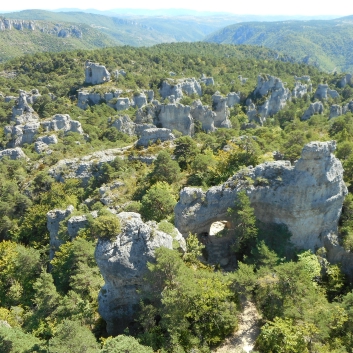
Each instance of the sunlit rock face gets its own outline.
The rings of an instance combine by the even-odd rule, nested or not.
[[[245,189],[254,208],[256,217],[262,222],[267,223],[285,224],[292,234],[291,241],[297,248],[314,250],[324,245],[325,241],[329,234],[337,234],[337,227],[344,198],[348,191],[343,180],[343,169],[340,161],[332,154],[336,146],[335,141],[330,142],[311,142],[304,147],[300,159],[292,166],[289,161],[268,162],[239,172],[222,185],[212,187],[205,192],[197,188],[184,188],[180,194],[180,199],[175,208],[175,225],[183,235],[187,236],[189,232],[196,233],[208,232],[212,223],[216,221],[231,220],[227,212],[228,207],[233,207],[239,191]],[[255,182],[249,186],[249,178]]]

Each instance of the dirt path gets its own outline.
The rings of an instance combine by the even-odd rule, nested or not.
[[[238,331],[231,336],[227,338],[223,344],[217,349],[212,352],[216,353],[247,353],[252,351],[255,343],[256,339],[260,332],[259,321],[260,317],[254,303],[242,297],[241,303],[243,310],[239,318],[239,326]]]

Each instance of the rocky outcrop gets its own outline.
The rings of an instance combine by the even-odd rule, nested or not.
[[[205,84],[207,86],[214,85],[214,81],[213,77],[207,77],[203,74],[200,79],[201,83]]]
[[[12,109],[12,117],[13,119],[26,113],[32,113],[35,111],[28,105],[27,98],[27,94],[25,91],[21,90],[19,92],[19,96],[14,107]]]
[[[330,112],[329,119],[331,119],[342,115],[342,107],[339,105],[338,105],[335,104],[330,107]]]
[[[265,122],[266,118],[273,115],[277,113],[285,107],[286,103],[291,97],[289,89],[285,87],[283,82],[278,78],[273,76],[267,75],[258,75],[257,85],[252,95],[257,101],[265,99],[264,103],[258,104],[257,106],[249,105],[247,114],[250,122],[255,121],[261,125]]]
[[[156,126],[161,127],[172,130],[176,130],[180,131],[184,135],[190,135],[190,136],[194,134],[194,126],[193,119],[190,113],[192,108],[178,103],[170,103],[168,104],[161,104],[156,106],[154,121],[153,121]]]
[[[142,92],[142,93],[137,94],[133,96],[133,105],[138,108],[140,108],[147,104],[147,99],[146,94]]]
[[[306,75],[299,77],[295,75],[294,74],[294,78],[297,82],[298,81],[310,82],[311,81],[310,76]]]
[[[130,212],[123,212],[116,215],[120,220],[122,228],[121,233],[111,240],[105,239],[99,239],[96,247],[95,254],[96,261],[105,282],[99,294],[98,301],[100,314],[107,323],[107,330],[108,334],[113,335],[120,333],[133,321],[136,310],[138,308],[141,295],[138,291],[149,285],[142,279],[147,271],[147,262],[154,262],[154,251],[161,246],[170,249],[176,248],[185,249],[185,242],[180,233],[175,228],[174,237],[158,230],[158,225],[154,222],[143,223],[139,214]]]
[[[1,19],[0,17],[0,31],[10,30],[15,29],[21,31],[25,29],[27,29],[33,31],[36,29],[35,21],[18,20],[14,19],[7,19],[5,18]]]
[[[10,136],[11,139],[8,144],[9,147],[14,147],[21,146],[26,143],[29,144],[33,143],[37,134],[39,133],[40,123],[38,122],[29,122],[24,125],[5,126],[4,130],[5,134]]]
[[[243,75],[239,75],[238,78],[242,84],[245,84],[248,80],[248,78],[245,78],[241,76]]]
[[[338,84],[338,87],[343,88],[347,85],[347,84],[352,85],[352,79],[353,75],[351,74],[346,74],[340,81]]]
[[[183,97],[183,93],[184,91],[187,95],[196,94],[200,96],[202,95],[202,90],[199,82],[194,78],[186,78],[188,79],[177,80],[176,83],[172,82],[171,84],[168,80],[164,81],[163,82],[160,89],[160,94],[163,99],[167,98],[173,95],[177,101]]]
[[[27,157],[21,148],[17,147],[15,148],[6,149],[1,151],[0,152],[0,159],[7,157],[12,160],[22,159],[23,158],[27,159]]]
[[[110,81],[110,74],[106,68],[106,67],[97,63],[93,63],[93,62],[87,60],[85,64],[85,83],[88,84],[94,84],[92,85],[101,84]]]
[[[84,134],[82,127],[80,122],[71,119],[70,115],[66,114],[55,114],[57,115],[53,116],[51,120],[46,120],[41,123],[43,127],[46,132],[63,130],[61,131],[64,131],[64,133],[73,132],[81,134],[81,135]]]
[[[211,110],[208,106],[204,106],[200,100],[196,100],[198,101],[194,101],[191,107],[191,111],[190,112],[192,117],[195,121],[199,121],[202,125],[202,129],[206,132],[213,132],[216,130],[214,124],[215,119],[216,117],[216,113]]]
[[[307,92],[307,86],[306,84],[302,84],[298,82],[296,82],[294,88],[293,88],[291,96],[294,98],[302,98]]]
[[[230,108],[237,104],[239,104],[241,99],[240,96],[240,92],[230,92],[227,97],[227,106]]]
[[[74,208],[71,204],[66,210],[58,209],[51,210],[47,214],[47,228],[49,232],[50,240],[50,260],[52,260],[56,251],[60,246],[63,242],[63,240],[59,238],[59,233],[60,223],[68,217],[74,210]]]
[[[215,127],[224,128],[230,128],[232,127],[231,123],[229,119],[229,111],[227,103],[228,103],[228,97],[224,97],[217,91],[212,97],[212,109],[213,111],[216,115],[214,121],[214,125]]]
[[[336,98],[340,96],[336,90],[331,90],[328,86],[327,84],[319,84],[317,89],[314,95],[314,98],[322,100],[325,99],[327,99],[329,95],[332,98]]]
[[[113,161],[117,156],[120,156],[132,146],[127,147],[123,148],[110,149],[97,152],[79,158],[65,159],[61,160],[55,165],[49,169],[49,174],[57,181],[63,182],[67,179],[74,178],[80,179],[85,186],[91,177],[96,177],[100,175],[101,171],[101,166],[105,163]]]
[[[127,116],[123,116],[119,117],[113,122],[112,127],[114,127],[119,131],[123,133],[127,134],[131,136],[135,134],[135,123]]]
[[[151,143],[154,143],[158,141],[163,142],[167,141],[171,141],[175,139],[175,137],[172,133],[170,129],[164,128],[150,128],[142,131],[141,135],[139,139],[136,143],[137,147],[138,146],[148,147]]]
[[[49,145],[56,144],[58,143],[58,140],[56,135],[46,135],[44,136],[38,137],[37,141],[35,143],[35,147],[34,145],[35,150],[37,153],[41,153],[45,152],[49,155],[52,151],[49,149]]]
[[[211,224],[216,221],[233,221],[227,212],[228,207],[233,207],[239,191],[246,190],[257,218],[265,223],[285,224],[292,234],[291,241],[297,248],[314,250],[324,245],[331,234],[337,234],[337,228],[343,201],[347,191],[343,178],[343,169],[341,163],[333,154],[336,147],[335,141],[330,142],[311,142],[304,147],[300,159],[292,166],[289,161],[278,161],[261,164],[254,168],[249,168],[239,172],[222,185],[212,187],[205,192],[198,188],[184,188],[180,193],[180,199],[175,208],[175,225],[183,235],[187,236],[189,232],[196,233],[209,232]],[[249,183],[249,179],[253,180],[253,184]]]
[[[312,116],[316,114],[322,114],[324,111],[324,107],[322,103],[323,102],[318,101],[314,103],[311,103],[309,107],[301,118],[302,122],[303,121],[310,119],[311,117]]]

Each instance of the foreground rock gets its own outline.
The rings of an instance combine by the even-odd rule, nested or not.
[[[98,299],[99,307],[99,313],[107,323],[107,330],[108,334],[113,335],[120,333],[133,321],[135,312],[139,305],[140,295],[137,291],[147,285],[143,278],[147,271],[147,262],[154,262],[154,251],[160,247],[185,249],[185,242],[180,233],[176,229],[174,237],[158,230],[156,222],[150,222],[144,223],[139,214],[130,212],[123,212],[117,215],[120,220],[122,228],[121,232],[116,238],[111,240],[105,239],[99,239],[96,247],[95,256],[98,266],[105,281],[105,285],[101,289]]]
[[[233,207],[239,191],[245,189],[254,208],[256,217],[264,223],[285,224],[292,234],[291,241],[297,248],[314,250],[328,244],[337,232],[337,227],[344,198],[347,193],[347,189],[343,180],[343,169],[339,160],[332,154],[336,147],[335,141],[329,142],[311,142],[303,148],[301,157],[293,167],[289,161],[268,162],[239,172],[222,185],[213,187],[206,192],[196,188],[184,188],[180,194],[180,200],[175,208],[175,225],[182,234],[209,232],[211,224],[216,221],[232,221],[227,212],[228,207]],[[252,186],[248,182],[249,178],[255,182]]]

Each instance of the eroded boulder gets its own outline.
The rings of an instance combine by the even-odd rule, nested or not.
[[[138,146],[148,147],[151,143],[154,143],[158,141],[162,142],[169,141],[173,141],[175,138],[170,129],[164,128],[150,128],[142,131],[139,139],[136,143],[137,147]]]

